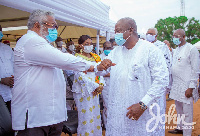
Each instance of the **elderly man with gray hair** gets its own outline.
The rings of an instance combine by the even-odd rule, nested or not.
[[[172,58],[172,54],[171,54],[169,49],[165,44],[165,43],[158,40],[157,41],[157,36],[158,32],[156,28],[149,28],[146,34],[146,40],[152,43],[160,49],[163,54],[164,55],[167,66],[169,73],[169,84],[166,89],[166,93],[170,93],[169,92],[171,88],[171,74]],[[160,98],[159,103],[159,105],[161,109],[160,114],[162,114],[160,115],[165,114],[166,104],[166,97],[164,94],[164,96]]]
[[[57,29],[58,27],[53,13],[48,11],[38,10],[34,10],[31,14],[28,21],[28,32],[23,36],[20,39],[17,43],[14,53],[14,59],[15,85],[12,91],[12,124],[14,130],[18,130],[17,136],[60,136],[62,131],[63,124],[61,123],[67,119],[66,100],[66,85],[63,74],[61,69],[67,70],[82,71],[94,71],[94,66],[89,63],[81,58],[78,58],[70,54],[63,53],[49,44],[57,39]],[[105,70],[112,65],[110,60],[106,60],[98,65],[95,70]]]

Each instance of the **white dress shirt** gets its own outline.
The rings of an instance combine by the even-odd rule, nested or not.
[[[10,46],[6,45],[7,44],[0,43],[0,78],[11,77],[11,75],[14,75],[13,70],[13,52]],[[6,85],[0,84],[0,94],[3,98],[5,102],[10,101],[12,96],[11,92],[11,88],[10,87]]]
[[[27,128],[31,128],[35,127],[46,126],[58,123],[67,120],[66,99],[66,85],[63,74],[61,69],[66,70],[84,71],[89,69],[90,63],[86,61],[81,58],[76,57],[67,53],[63,53],[50,45],[45,39],[41,37],[36,33],[28,29],[28,33],[21,37],[17,44],[15,48],[14,55],[14,63],[15,81],[15,85],[12,92],[12,124],[14,130],[21,130],[25,129],[26,112],[28,113]]]

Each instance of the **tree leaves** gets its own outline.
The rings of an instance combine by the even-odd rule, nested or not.
[[[177,16],[173,17],[169,17],[165,19],[160,19],[155,26],[156,29],[157,27],[158,33],[158,37],[157,35],[158,40],[165,41],[163,40],[168,40],[174,48],[174,45],[172,41],[173,32],[178,29],[180,28],[184,30],[185,30],[186,34],[186,38],[187,42],[194,44],[195,43],[199,41],[200,41],[200,24],[198,19],[197,21],[194,17],[189,19],[185,16],[176,17]]]

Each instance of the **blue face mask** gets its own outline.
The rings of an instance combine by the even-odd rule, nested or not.
[[[181,40],[180,42],[179,38],[173,38],[173,42],[176,46],[177,45],[181,44]]]
[[[2,31],[0,31],[0,41],[2,39],[3,35]]]
[[[131,35],[126,39],[123,38],[123,33],[116,33],[115,36],[115,42],[120,46],[122,46],[128,39]],[[126,32],[125,30],[124,34]]]
[[[122,46],[126,41],[123,37],[123,33],[116,33],[115,36],[115,42],[120,46]]]
[[[49,33],[46,37],[46,38],[50,43],[55,41],[57,38],[57,33],[58,35],[57,29],[52,28],[48,28],[48,33]]]
[[[107,56],[111,51],[112,50],[104,50],[104,54]]]

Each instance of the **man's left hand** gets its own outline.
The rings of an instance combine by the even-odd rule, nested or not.
[[[193,88],[189,88],[185,91],[185,95],[188,99],[189,98],[193,96],[192,92],[193,94]]]
[[[136,120],[138,120],[143,113],[144,113],[144,110],[142,110],[140,104],[138,103],[136,104],[134,104],[127,108],[129,110],[126,115],[129,119]]]

